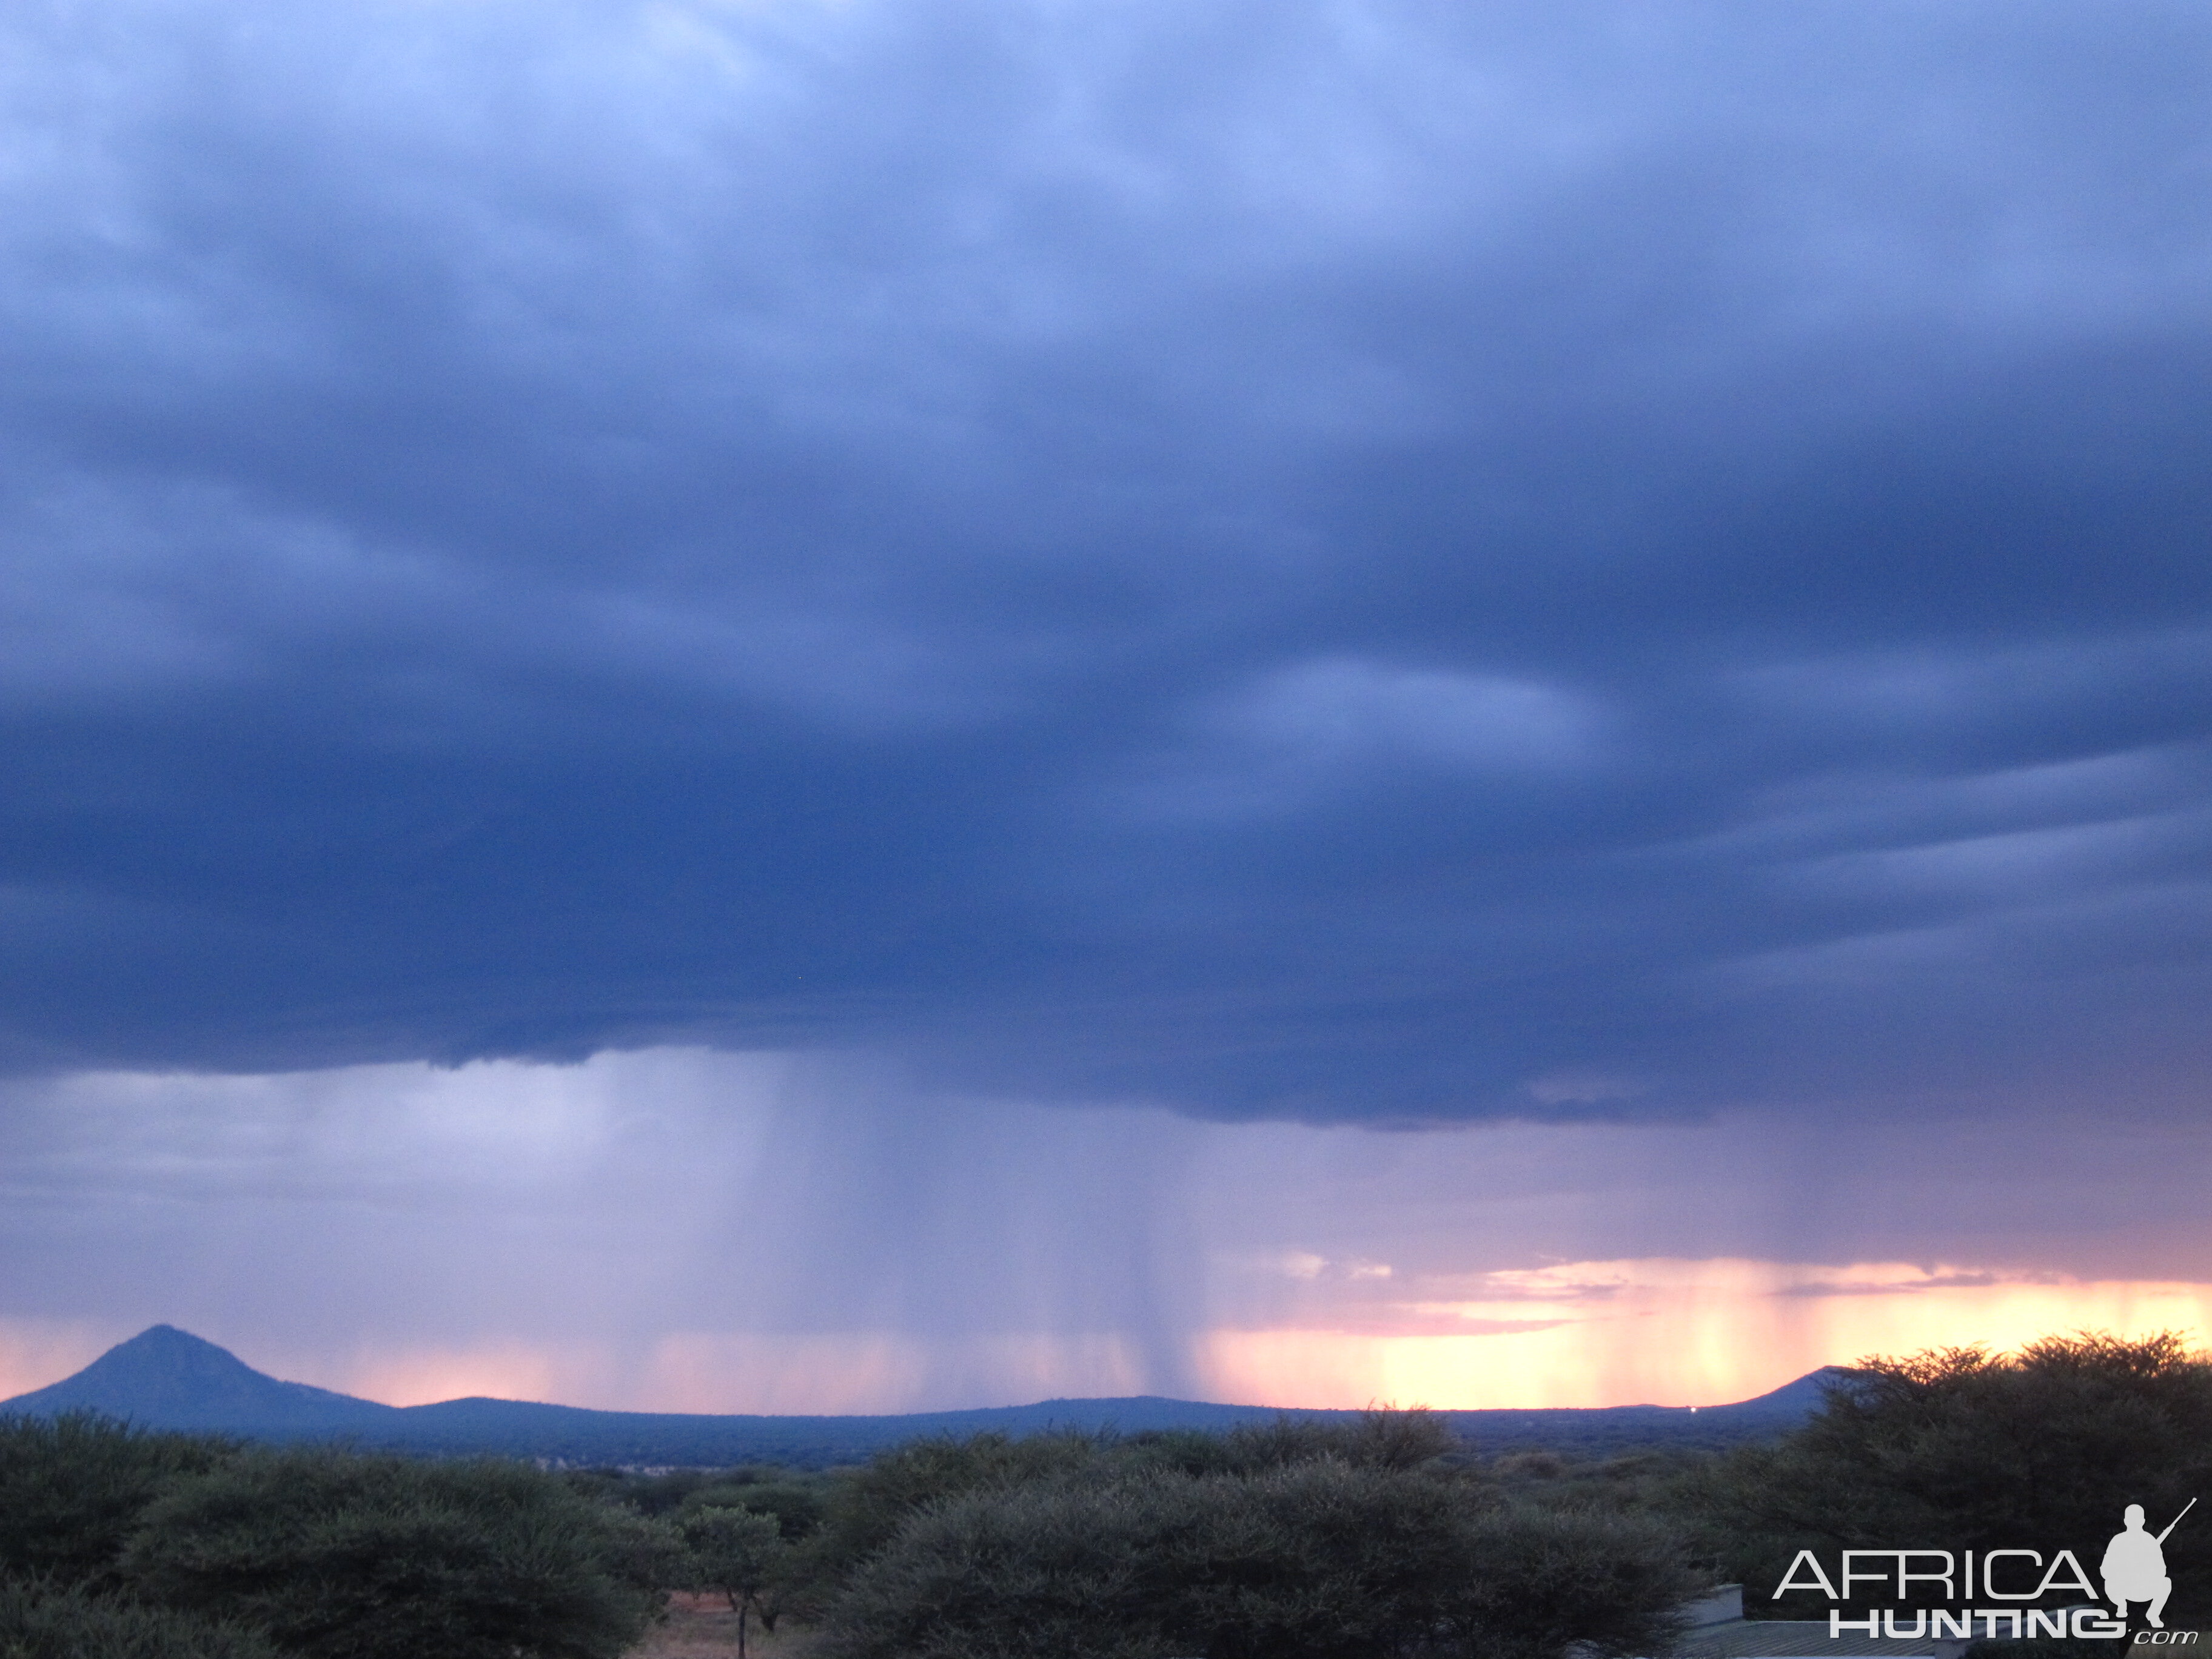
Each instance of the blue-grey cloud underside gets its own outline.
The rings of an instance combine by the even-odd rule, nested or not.
[[[369,4],[25,6],[0,23],[0,1014],[10,1065],[258,1068],[691,1042],[866,1051],[943,1087],[1329,1120],[1676,1111],[1732,1102],[1975,1097],[2183,1101],[2203,1069],[2212,916],[2212,17],[2185,5],[1439,6]]]

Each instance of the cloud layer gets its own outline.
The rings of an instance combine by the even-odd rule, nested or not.
[[[840,1051],[930,1089],[1332,1121],[1678,1114],[1737,1103],[1911,1112],[2097,1103],[2148,1115],[2192,1107],[2207,1055],[2212,564],[2205,556],[2212,217],[2202,93],[2212,23],[2191,5],[1637,5],[816,3],[54,4],[0,21],[0,1052],[13,1067],[272,1068],[588,1052],[660,1041]]]

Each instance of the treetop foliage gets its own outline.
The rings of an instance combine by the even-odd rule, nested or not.
[[[822,1505],[820,1528],[808,1557],[817,1575],[837,1578],[890,1542],[908,1517],[927,1507],[973,1492],[1008,1491],[1042,1483],[1097,1482],[1153,1470],[1191,1474],[1245,1475],[1328,1459],[1352,1467],[1404,1469],[1419,1466],[1457,1448],[1457,1440],[1434,1413],[1416,1410],[1367,1412],[1348,1425],[1283,1418],[1269,1424],[1239,1425],[1224,1433],[1172,1430],[1123,1437],[1105,1431],[1069,1431],[1014,1438],[994,1431],[963,1438],[933,1436],[881,1453],[860,1469],[840,1472]]]
[[[319,1659],[383,1659],[401,1653],[468,1659],[615,1659],[641,1636],[660,1605],[679,1547],[659,1523],[610,1510],[531,1466],[491,1459],[448,1463],[291,1449],[247,1453],[177,1486],[147,1509],[121,1562],[126,1583],[145,1598],[183,1610],[223,1613],[253,1624],[288,1651]]]
[[[0,1577],[0,1654],[9,1659],[281,1659],[278,1650],[258,1632],[238,1625],[141,1605],[46,1580]]]
[[[52,1417],[0,1417],[0,1575],[52,1581],[54,1585],[111,1588],[118,1582],[117,1563],[141,1514],[159,1494],[180,1478],[206,1473],[236,1450],[234,1443],[206,1437],[150,1432],[88,1412]]]
[[[1322,1458],[1236,1476],[1143,1469],[1093,1480],[972,1491],[915,1512],[887,1547],[860,1566],[831,1613],[827,1659],[1007,1659],[1047,1652],[1075,1659],[1158,1659],[1176,1654],[1219,1659],[1413,1659],[1414,1656],[1552,1659],[1574,1641],[1595,1655],[1655,1650],[1695,1581],[1661,1528],[1633,1519],[1524,1510],[1462,1480]]]
[[[1710,1547],[1747,1586],[1747,1606],[1765,1605],[1796,1550],[1899,1547],[2072,1549],[2092,1569],[2129,1503],[2142,1504],[2155,1531],[2198,1493],[2212,1498],[2212,1364],[2170,1331],[2137,1340],[2095,1333],[2044,1338],[2010,1355],[1978,1346],[1941,1347],[1906,1357],[1868,1358],[1829,1389],[1825,1406],[1800,1429],[1769,1446],[1745,1449],[1722,1458],[1694,1491]],[[2212,1559],[2212,1527],[2183,1525],[2165,1546],[2176,1595],[2168,1615],[2199,1616]]]

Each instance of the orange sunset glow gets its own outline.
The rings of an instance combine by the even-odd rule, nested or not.
[[[1409,1330],[1387,1329],[1388,1316],[1363,1317],[1359,1328],[1206,1328],[1194,1338],[1201,1397],[1231,1403],[1353,1409],[1382,1401],[1457,1409],[1718,1404],[1754,1396],[1819,1368],[1869,1356],[1972,1344],[2007,1351],[2049,1334],[2094,1328],[2124,1335],[2212,1330],[2212,1283],[2027,1279],[1888,1262],[1828,1267],[1748,1261],[1651,1259],[1581,1263],[1484,1275],[1490,1294],[1407,1309]],[[282,1375],[401,1407],[470,1396],[555,1401],[622,1410],[718,1413],[869,1414],[1150,1393],[1142,1358],[1124,1338],[1005,1337],[957,1345],[876,1334],[672,1334],[635,1352],[596,1345],[492,1344],[362,1352],[349,1360],[271,1359]],[[106,1344],[89,1328],[40,1328],[19,1322],[0,1329],[0,1389],[23,1392],[76,1369]],[[1465,1334],[1437,1328],[1440,1318],[1467,1324]]]

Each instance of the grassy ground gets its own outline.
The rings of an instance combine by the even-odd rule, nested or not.
[[[737,1619],[721,1597],[678,1594],[672,1598],[669,1618],[634,1650],[630,1659],[731,1659],[737,1652]],[[808,1644],[805,1633],[783,1622],[774,1635],[762,1631],[756,1619],[747,1632],[747,1659],[804,1659]]]

